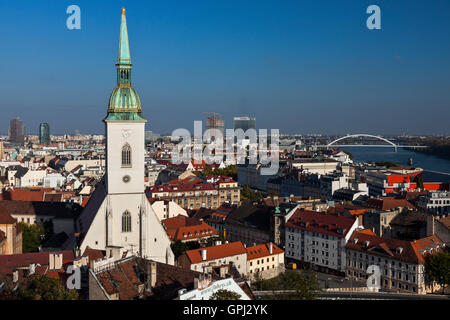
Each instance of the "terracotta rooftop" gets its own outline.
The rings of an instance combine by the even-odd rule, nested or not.
[[[13,218],[5,207],[0,203],[0,224],[14,224],[16,221],[17,223],[16,219]]]
[[[107,271],[97,272],[96,276],[99,282],[109,295],[119,293],[119,300],[130,300],[140,298],[154,300],[171,300],[178,297],[178,290],[183,289],[192,290],[194,285],[194,279],[199,277],[202,273],[186,269],[167,264],[156,262],[156,281],[155,285],[150,292],[144,291],[145,287],[147,275],[151,261],[135,257],[130,257],[117,262],[114,268]],[[213,280],[218,279],[214,275]]]
[[[268,243],[266,244],[262,244],[246,248],[247,252],[247,260],[260,259],[258,258],[266,257],[283,253],[285,252],[273,243],[272,244],[272,254],[270,254],[269,248],[270,244]]]
[[[15,268],[20,267],[27,267],[31,264],[39,264],[42,266],[49,266],[49,254],[53,252],[63,254],[63,265],[70,263],[72,263],[75,258],[74,252],[71,250],[67,250],[65,251],[39,252],[31,253],[27,253],[8,255],[0,255],[0,273],[4,274],[8,274],[12,273]]]
[[[166,219],[161,221],[164,226],[169,237],[173,241],[179,240],[181,241],[192,240],[196,240],[202,238],[207,238],[218,235],[217,231],[203,221],[179,215],[179,216],[172,218]]]
[[[446,245],[436,236],[432,236],[414,241],[409,241],[386,238],[382,238],[364,231],[365,232],[355,232],[351,237],[346,246],[346,248],[376,255],[382,257],[398,260],[410,263],[424,263],[426,254],[433,252],[432,250],[439,249]]]
[[[366,207],[373,208],[379,210],[384,210],[382,211],[393,209],[400,207],[402,208],[407,207],[411,209],[417,209],[410,202],[405,199],[383,198],[370,198],[372,199],[368,199],[366,203]]]
[[[58,218],[74,218],[82,211],[82,207],[75,203],[59,202],[26,201],[0,200],[0,207],[3,207],[10,215],[51,216]]]
[[[356,217],[350,217],[331,214],[301,209],[297,209],[285,225],[286,227],[310,231],[342,238],[349,232],[356,220]]]
[[[0,200],[9,200],[30,201],[43,201],[45,193],[54,190],[51,188],[41,188],[38,187],[34,188],[18,188],[6,190],[0,195]]]
[[[220,245],[186,251],[186,254],[192,264],[198,263],[203,261],[201,252],[206,249],[206,261],[209,261],[223,258],[247,253],[246,249],[240,241],[237,242],[233,242]]]

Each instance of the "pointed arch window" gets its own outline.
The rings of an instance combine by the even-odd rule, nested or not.
[[[122,148],[122,167],[131,167],[131,148],[129,144],[127,142]]]
[[[122,232],[131,232],[131,215],[129,211],[125,211],[122,216]]]

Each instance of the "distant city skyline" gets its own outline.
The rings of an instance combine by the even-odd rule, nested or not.
[[[450,2],[443,0],[427,1],[378,1],[382,16],[382,30],[366,29],[366,9],[373,2],[299,1],[178,1],[172,2],[76,1],[81,10],[81,30],[67,30],[66,25],[68,3],[44,1],[38,3],[29,0],[18,2],[1,2],[2,21],[5,32],[3,40],[9,48],[0,52],[1,69],[9,77],[0,88],[2,112],[0,134],[7,134],[10,120],[20,117],[26,128],[25,134],[38,134],[40,122],[49,122],[53,134],[74,134],[77,129],[82,133],[104,134],[104,125],[99,119],[104,119],[115,71],[114,64],[117,57],[117,18],[121,7],[126,7],[130,20],[128,31],[132,40],[133,84],[140,94],[144,115],[149,121],[146,130],[168,135],[177,127],[193,131],[194,120],[204,120],[204,111],[220,113],[226,128],[233,128],[233,117],[246,116],[258,118],[258,128],[279,129],[283,133],[342,135],[349,133],[365,133],[383,135],[419,135],[450,134],[448,123],[450,116],[450,44],[447,39],[450,32]]]

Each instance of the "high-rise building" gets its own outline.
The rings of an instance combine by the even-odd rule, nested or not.
[[[40,144],[49,144],[50,142],[50,131],[49,124],[47,123],[41,123],[39,129],[39,138]]]
[[[218,129],[224,136],[224,120],[222,119],[220,119],[220,115],[216,113],[213,113],[213,115],[206,118],[206,130],[211,129]]]
[[[131,84],[131,75],[132,65],[130,55],[125,9],[122,9],[118,60],[116,64],[117,74],[117,84],[110,96],[106,117],[104,120],[106,132],[106,173],[102,182],[97,184],[94,192],[85,208],[77,221],[76,225],[80,236],[74,243],[79,243],[79,248],[83,253],[87,246],[120,255],[127,252],[159,262],[174,264],[174,255],[170,246],[171,242],[168,236],[145,194],[145,124],[147,120],[143,117],[140,99],[136,91]]]
[[[3,141],[0,141],[0,160],[4,159],[3,158]]]
[[[255,129],[256,131],[256,120],[255,118],[247,117],[235,117],[234,120],[234,130],[241,129],[245,132],[246,131],[249,129]]]
[[[25,129],[22,121],[18,118],[10,121],[9,138],[10,142],[19,144],[23,144],[24,142]]]

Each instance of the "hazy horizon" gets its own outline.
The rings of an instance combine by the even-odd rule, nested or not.
[[[0,87],[2,116],[0,120],[0,132],[7,134],[10,120],[19,117],[24,123],[27,134],[37,134],[40,122],[48,122],[52,134],[73,134],[77,128],[81,133],[103,134],[108,100],[116,82],[115,65],[117,57],[121,8],[126,7],[128,29],[133,67],[132,82],[141,99],[144,116],[149,120],[146,130],[169,135],[175,128],[186,128],[193,132],[193,121],[206,119],[204,112],[219,112],[227,128],[232,128],[232,119],[236,116],[256,117],[257,128],[278,129],[283,133],[342,135],[349,133],[364,133],[382,135],[450,135],[450,101],[450,45],[448,38],[450,31],[450,2],[443,0],[429,2],[422,0],[338,2],[330,0],[314,1],[235,0],[211,1],[92,1],[82,0],[74,2],[27,1],[0,1],[0,9],[7,50],[0,50],[0,67],[5,78]],[[367,30],[366,25],[366,8],[375,3],[381,8],[382,30]],[[67,30],[66,25],[66,8],[72,3],[81,7],[81,30]]]

